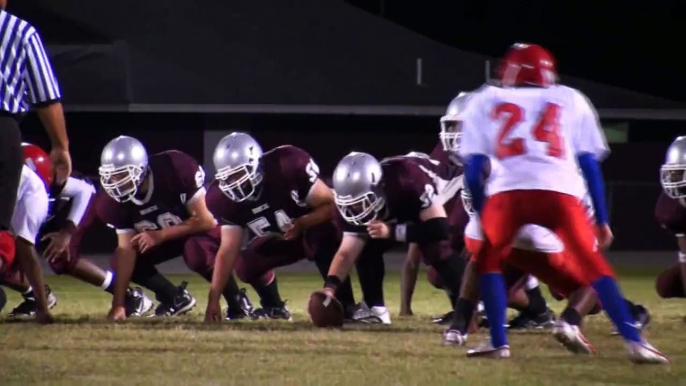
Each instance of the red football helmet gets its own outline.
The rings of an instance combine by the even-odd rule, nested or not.
[[[48,190],[53,180],[52,167],[49,155],[41,148],[35,145],[27,143],[22,143],[22,147],[24,152],[24,163],[42,179]]]
[[[505,87],[513,87],[527,85],[546,87],[557,83],[557,73],[555,61],[551,53],[540,45],[517,43],[512,45],[505,55],[498,71],[501,85]]]

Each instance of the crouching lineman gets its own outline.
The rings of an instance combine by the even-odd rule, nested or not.
[[[40,227],[38,250],[42,251],[52,271],[58,275],[67,274],[80,280],[98,287],[109,293],[113,293],[113,274],[100,268],[89,260],[81,258],[79,250],[81,242],[86,232],[96,221],[94,205],[95,188],[86,177],[74,171],[62,186],[52,181],[51,167],[48,155],[41,148],[24,142],[23,147],[25,164],[49,184],[49,199],[50,203],[47,221]],[[17,272],[4,280],[4,284],[21,293],[24,301],[12,310],[10,316],[20,317],[34,315],[37,305],[33,290],[24,277]],[[142,293],[140,288],[126,290],[126,316],[139,316],[146,313],[152,306],[152,301]],[[51,309],[57,302],[57,298],[46,285],[48,305]]]
[[[363,292],[365,305],[369,308],[368,322],[391,324],[390,315],[385,306],[383,292],[384,263],[383,254],[396,242],[417,243],[425,262],[436,270],[451,298],[459,293],[460,283],[466,261],[451,248],[448,219],[442,204],[435,201],[436,184],[431,177],[434,173],[428,168],[436,162],[424,157],[393,157],[380,163],[370,154],[353,152],[343,158],[338,164],[333,175],[335,201],[344,226],[344,235],[326,279],[324,291],[328,296],[334,296],[334,292],[347,277],[355,263]]]
[[[322,276],[326,277],[333,257],[340,242],[339,231],[332,222],[335,212],[333,194],[330,188],[320,179],[318,166],[306,151],[293,146],[281,146],[264,153],[254,138],[244,133],[231,133],[219,142],[214,153],[214,165],[217,171],[216,180],[210,186],[207,197],[208,207],[221,224],[221,243],[215,267],[206,315],[206,322],[218,321],[220,292],[233,270],[241,280],[252,285],[260,297],[262,308],[255,313],[258,317],[290,320],[291,316],[279,294],[274,268],[292,264],[304,258],[314,261]],[[338,289],[337,294],[343,305],[350,311],[355,305],[350,279]],[[245,231],[249,232],[250,243],[241,251]]]
[[[109,142],[103,149],[99,171],[103,188],[109,196],[97,201],[97,213],[101,220],[117,231],[118,245],[111,262],[115,272],[114,297],[108,319],[113,320],[126,319],[125,306],[126,290],[131,280],[155,292],[160,303],[155,312],[155,316],[174,316],[186,313],[195,306],[196,301],[185,288],[185,281],[178,289],[156,270],[155,266],[181,254],[188,267],[206,279],[211,280],[215,257],[219,244],[219,228],[205,204],[204,171],[193,158],[179,151],[166,151],[148,157],[146,149],[138,140],[122,135]],[[244,296],[238,289],[236,282],[232,279],[223,292],[229,306],[229,316],[240,317],[251,311]]]
[[[679,249],[678,254],[678,263],[658,276],[656,283],[657,294],[663,298],[686,298],[686,136],[680,136],[675,139],[668,149],[665,162],[661,168],[661,182],[663,190],[659,197],[655,210],[655,216],[662,227],[674,234]]]

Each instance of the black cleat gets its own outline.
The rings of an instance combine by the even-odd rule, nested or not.
[[[35,315],[37,308],[37,303],[32,290],[29,295],[21,295],[25,300],[12,310],[9,315],[11,317],[27,317]],[[48,285],[45,285],[46,294],[48,306],[48,309],[53,309],[57,305],[58,299],[53,293]]]
[[[245,289],[241,289],[239,293],[239,302],[241,306],[240,310],[236,311],[231,309],[227,309],[226,320],[234,320],[247,318],[252,319],[256,319],[254,307],[248,297]]]
[[[188,283],[184,281],[178,288],[178,293],[174,298],[172,304],[160,303],[156,309],[154,316],[157,317],[173,317],[186,314],[194,308],[196,304],[196,299],[185,289]]]
[[[277,307],[267,307],[263,306],[262,308],[255,310],[254,314],[256,318],[261,319],[281,319],[291,321],[292,317],[289,311],[284,302],[281,306]]]
[[[455,311],[451,311],[447,313],[440,316],[435,316],[437,317],[432,318],[432,323],[440,325],[447,325],[451,324],[452,321],[455,313]]]
[[[125,308],[127,317],[139,317],[144,315],[150,311],[153,307],[153,303],[151,299],[145,295],[140,287],[132,288],[127,289],[125,301]]]
[[[545,312],[535,316],[533,316],[525,312],[521,312],[508,323],[508,329],[513,330],[532,330],[549,329],[553,327],[555,323],[554,313],[549,308]]]

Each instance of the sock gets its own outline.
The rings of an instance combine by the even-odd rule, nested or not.
[[[274,275],[274,279],[268,284],[257,283],[251,284],[259,296],[261,300],[261,305],[264,307],[282,307],[284,303],[281,298],[278,290],[277,279]]]
[[[178,293],[178,288],[171,283],[166,277],[159,273],[155,273],[144,280],[139,284],[150,290],[154,292],[158,301],[165,304],[171,304]]]
[[[574,309],[570,307],[567,307],[562,313],[560,317],[566,322],[571,325],[578,326],[580,325],[581,321],[581,317],[577,310]]]
[[[624,339],[628,341],[638,342],[642,341],[638,330],[634,324],[634,320],[629,312],[627,305],[622,296],[615,280],[610,276],[603,276],[592,284],[604,309]]]
[[[432,266],[436,271],[451,301],[451,305],[454,310],[455,304],[454,299],[459,296],[461,282],[467,262],[466,260],[461,257],[456,253],[452,253],[447,259],[435,262]]]
[[[7,300],[6,294],[2,287],[0,287],[0,313],[6,304]]]
[[[455,311],[452,322],[450,328],[459,331],[464,335],[468,334],[467,333],[468,327],[473,317],[476,304],[468,300],[463,298],[459,298],[455,303]]]
[[[493,347],[497,348],[508,344],[505,327],[506,309],[507,302],[506,295],[506,291],[503,276],[499,273],[489,273],[480,275],[480,286],[482,297],[484,303],[485,311],[489,321],[491,341]]]
[[[106,273],[105,278],[103,282],[100,287],[102,289],[106,292],[113,294],[114,292],[114,285],[113,274],[109,269]]]
[[[356,266],[359,280],[363,295],[363,299],[367,306],[371,308],[375,306],[384,307],[385,305],[383,288],[383,284],[385,275],[385,264],[383,260],[383,255],[374,253],[363,256],[356,262]]]
[[[344,308],[354,306],[355,304],[355,300],[351,282],[349,275],[344,282],[338,288],[336,292],[336,298],[340,301]]]
[[[241,309],[240,298],[240,291],[236,280],[233,274],[230,277],[228,282],[222,293],[227,303],[228,309],[237,312]],[[211,283],[211,276],[210,281]]]
[[[529,304],[525,311],[529,313],[533,316],[541,315],[547,311],[547,304],[545,300],[542,295],[539,287],[535,287],[535,288],[525,291],[529,299]]]

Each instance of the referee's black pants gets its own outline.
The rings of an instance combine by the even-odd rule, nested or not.
[[[0,231],[10,229],[12,216],[15,208],[23,163],[23,151],[21,145],[21,135],[19,127],[19,122],[16,117],[5,115],[0,115]]]

